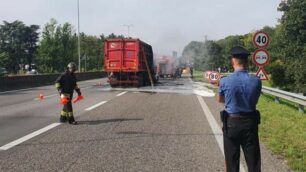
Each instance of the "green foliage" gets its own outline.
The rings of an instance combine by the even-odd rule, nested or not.
[[[38,25],[33,25],[27,26],[22,22],[17,20],[11,23],[3,20],[3,24],[0,27],[0,52],[2,55],[0,64],[10,72],[15,73],[19,70],[19,66],[26,64],[31,64],[35,56],[36,51],[37,47],[38,35],[39,35],[38,31],[39,27]]]
[[[68,23],[64,23],[64,26],[59,25],[55,19],[51,19],[49,23],[46,24],[43,30],[42,34],[42,38],[38,52],[38,67],[41,72],[51,73],[54,72],[60,72],[64,71],[67,64],[72,61],[77,61],[77,39],[76,35],[73,30],[73,27]]]
[[[288,165],[292,170],[297,171],[306,171],[306,134],[305,130],[306,124],[306,120],[305,116],[297,111],[296,105],[290,102],[285,101],[281,101],[281,104],[274,103],[274,98],[270,96],[266,95],[262,95],[257,106],[261,113],[260,136],[262,142],[275,154],[285,159]]]
[[[297,92],[301,92],[306,94],[306,49],[306,4],[305,0],[287,0],[289,1],[284,1],[280,4],[279,9],[280,11],[284,12],[284,13],[281,19],[281,27],[280,34],[283,35],[279,37],[279,42],[282,48],[280,51],[283,56],[282,58],[286,64],[287,68],[286,69],[286,73],[285,78],[291,82],[290,89]]]
[[[183,54],[183,58],[179,60],[182,63],[192,63],[195,65],[193,65],[196,70],[202,70],[200,71],[208,70],[212,70],[217,68],[223,64],[223,60],[221,56],[221,47],[214,41],[208,40],[210,41],[200,42],[196,42],[194,41],[192,42],[184,48]]]
[[[2,67],[7,66],[7,65],[9,58],[8,54],[5,52],[0,52],[0,67]]]
[[[286,71],[286,67],[284,63],[280,60],[278,60],[271,64],[269,69],[271,73],[271,77],[270,77],[272,84],[273,87],[277,87],[282,86],[283,90],[284,88],[284,87],[288,85],[288,80],[287,82],[284,78]]]
[[[82,60],[84,61],[87,72],[89,70],[91,71],[96,70],[100,70],[102,69],[103,59],[103,55],[104,51],[103,46],[103,42],[101,39],[101,37],[99,38],[95,36],[85,35],[83,32],[81,35],[81,51],[83,56]]]

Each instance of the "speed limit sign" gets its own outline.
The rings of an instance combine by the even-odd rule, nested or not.
[[[263,48],[267,47],[270,41],[270,38],[268,34],[262,31],[258,32],[256,32],[253,37],[253,44],[258,48]]]
[[[220,73],[216,72],[211,72],[209,75],[209,80],[213,82],[218,81],[222,78],[221,77]]]
[[[256,50],[253,54],[253,58],[252,58],[254,63],[258,66],[264,66],[268,64],[270,59],[270,56],[268,52],[264,49],[260,49]]]
[[[211,71],[206,71],[204,75],[205,78],[208,79],[209,79],[209,75],[211,74]]]

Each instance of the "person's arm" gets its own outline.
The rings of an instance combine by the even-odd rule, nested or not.
[[[76,83],[74,90],[75,88],[76,93],[77,91],[78,96],[81,96],[81,92],[80,89]]]
[[[218,83],[219,86],[218,91],[217,101],[220,103],[224,103],[225,102],[224,93],[224,82],[222,81],[222,77],[221,79]]]
[[[225,97],[219,94],[217,98],[217,101],[220,103],[224,103],[225,102],[224,98]]]
[[[56,79],[55,84],[55,86],[61,96],[62,90],[62,84],[61,86],[62,80],[62,75],[61,75]]]

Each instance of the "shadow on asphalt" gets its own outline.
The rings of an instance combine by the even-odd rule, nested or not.
[[[115,118],[113,119],[107,119],[99,120],[83,121],[78,121],[78,124],[81,125],[97,125],[105,123],[119,122],[128,121],[135,121],[144,120],[140,118]]]

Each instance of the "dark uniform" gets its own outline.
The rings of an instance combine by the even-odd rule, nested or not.
[[[74,90],[79,94],[77,95],[81,96],[81,92],[79,87],[78,87],[76,78],[74,72],[72,72],[67,69],[66,72],[57,78],[55,85],[59,92],[61,96],[63,95],[69,99],[68,103],[64,105],[62,111],[61,110],[60,121],[62,122],[66,122],[68,119],[68,121],[70,124],[74,124],[75,122],[73,114],[72,103],[71,101],[73,97],[73,94]]]
[[[221,114],[223,123],[224,149],[227,172],[239,172],[240,156],[240,145],[244,153],[249,172],[261,172],[261,161],[258,134],[258,125],[260,122],[260,113],[255,109],[261,92],[261,80],[255,76],[249,75],[246,70],[236,70],[235,72],[227,77],[222,78],[220,82],[219,93],[220,96],[224,97],[225,109]],[[236,58],[248,58],[249,52],[241,47],[236,47],[232,49],[232,56]]]

